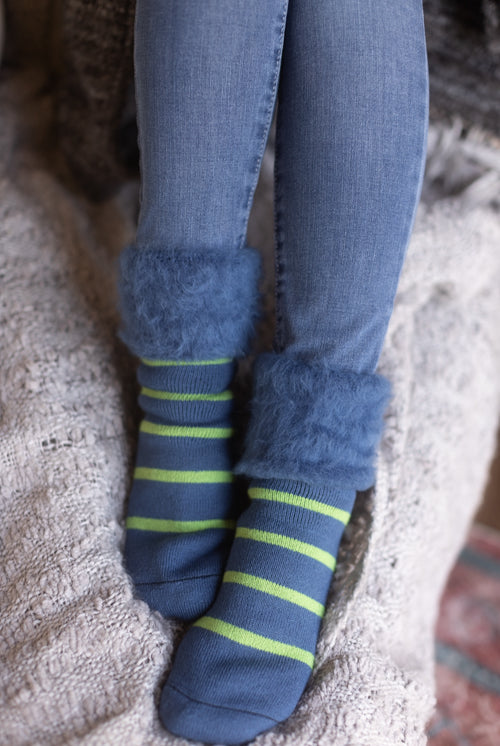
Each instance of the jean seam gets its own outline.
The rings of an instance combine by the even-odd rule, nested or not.
[[[275,316],[275,327],[273,347],[275,352],[281,352],[283,339],[283,317],[281,305],[282,297],[282,290],[284,282],[283,245],[283,226],[281,206],[282,202],[282,193],[280,189],[280,180],[278,171],[280,142],[280,128],[276,127],[275,147],[274,178],[274,266],[275,273],[274,282]]]
[[[424,102],[423,106],[416,107],[416,115],[425,124],[422,128],[422,138],[419,143],[418,152],[416,153],[417,159],[417,165],[409,175],[408,180],[412,180],[415,184],[415,199],[411,211],[407,214],[404,229],[405,241],[400,273],[395,279],[396,283],[391,296],[393,299],[397,291],[400,277],[413,231],[417,211],[421,198],[426,161],[426,154],[428,138],[429,95],[428,65],[426,62],[426,71],[423,77],[419,82],[419,93],[423,94]],[[426,48],[424,45],[424,51],[427,60]]]
[[[282,55],[285,28],[288,9],[288,0],[283,0],[282,4],[278,40],[274,50],[274,61],[272,77],[272,87],[269,94],[269,86],[264,87],[268,98],[268,105],[262,123],[262,132],[257,150],[256,165],[252,173],[252,178],[248,192],[248,197],[244,209],[244,227],[239,242],[238,248],[242,249],[246,242],[247,226],[252,203],[256,188],[265,149],[271,125],[271,120],[275,105]]]
[[[416,79],[413,87],[414,93],[423,99],[423,103],[415,104],[415,116],[422,124],[422,137],[419,142],[418,150],[414,151],[416,164],[408,174],[408,183],[412,182],[415,186],[413,207],[406,213],[402,234],[405,238],[402,244],[402,253],[399,274],[393,278],[393,284],[387,295],[391,298],[391,305],[388,316],[388,324],[393,313],[394,303],[414,227],[416,215],[421,198],[426,162],[426,156],[428,137],[429,107],[429,72],[424,17],[424,12],[422,7],[420,19],[422,46],[421,52],[424,56],[426,63],[417,69],[424,72]],[[378,354],[380,359],[381,349]]]

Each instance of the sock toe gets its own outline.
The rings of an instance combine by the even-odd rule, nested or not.
[[[162,691],[159,709],[160,718],[165,728],[172,734],[197,741],[201,741],[212,744],[224,744],[231,746],[244,743],[253,739],[260,733],[273,727],[278,722],[261,714],[235,710],[221,706],[216,706],[194,700],[170,684],[166,684]]]
[[[212,603],[221,581],[221,574],[175,581],[144,583],[135,584],[137,594],[150,608],[159,612],[162,616],[185,621],[195,619],[202,615]]]

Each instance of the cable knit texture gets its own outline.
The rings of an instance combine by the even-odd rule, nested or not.
[[[390,398],[391,388],[389,380],[378,374],[362,374],[341,370],[332,370],[289,357],[285,354],[265,353],[256,358],[253,374],[254,390],[251,419],[247,433],[244,453],[233,472],[259,478],[297,479],[313,484],[333,484],[341,488],[365,490],[373,485],[375,476],[374,460],[376,447],[383,429],[383,414]]]
[[[40,135],[51,137],[49,87],[37,83],[38,77],[11,72],[0,81],[0,244],[2,371],[0,394],[0,661],[0,742],[9,746],[117,746],[173,746],[180,743],[161,727],[156,706],[181,629],[135,598],[123,564],[125,502],[132,475],[137,420],[134,360],[116,340],[117,322],[113,260],[132,236],[137,197],[136,185],[126,186],[116,199],[97,206],[63,188],[51,171],[53,159],[40,156]],[[320,635],[315,670],[297,709],[287,721],[257,739],[258,746],[426,746],[425,728],[434,705],[434,626],[440,593],[478,505],[495,447],[500,401],[500,223],[498,211],[484,201],[488,184],[475,179],[488,173],[492,179],[498,152],[454,131],[430,129],[431,172],[419,211],[378,371],[391,381],[394,395],[388,405],[373,490],[360,493],[344,537]],[[261,246],[272,270],[272,157],[268,150],[249,232],[249,244]],[[265,343],[273,324],[270,316],[262,338]],[[247,370],[241,360],[240,380],[246,385]],[[489,181],[498,205],[499,188]],[[272,271],[267,287],[272,298]]]
[[[199,360],[223,357],[237,357],[247,355],[259,314],[260,253],[250,246],[238,251],[233,249],[187,253],[160,248],[138,248],[132,244],[123,249],[119,263],[119,286],[120,308],[123,321],[119,336],[135,354],[144,357],[177,360]]]

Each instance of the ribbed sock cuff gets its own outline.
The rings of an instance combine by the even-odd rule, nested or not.
[[[381,375],[329,369],[276,353],[263,353],[254,360],[252,410],[243,453],[232,472],[256,478],[295,479],[315,485],[334,485],[340,488],[366,490],[374,484],[376,449],[384,427],[383,415],[391,394],[391,382]]]
[[[119,306],[122,322],[118,335],[133,353],[141,357],[180,360],[203,360],[224,357],[238,357],[247,354],[256,324],[260,317],[260,295],[258,288],[261,270],[261,259],[258,251],[250,247],[237,251],[233,249],[201,250],[196,253],[154,248],[140,250],[134,245],[128,245],[119,256],[118,279]]]

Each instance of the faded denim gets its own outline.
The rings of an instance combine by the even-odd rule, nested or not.
[[[328,368],[370,373],[375,370],[385,336],[421,190],[426,153],[428,118],[428,73],[422,0],[153,0],[137,0],[135,66],[141,172],[141,206],[136,238],[137,248],[168,248],[173,252],[244,251],[248,219],[275,105],[277,109],[275,179],[276,325],[273,350]]]

